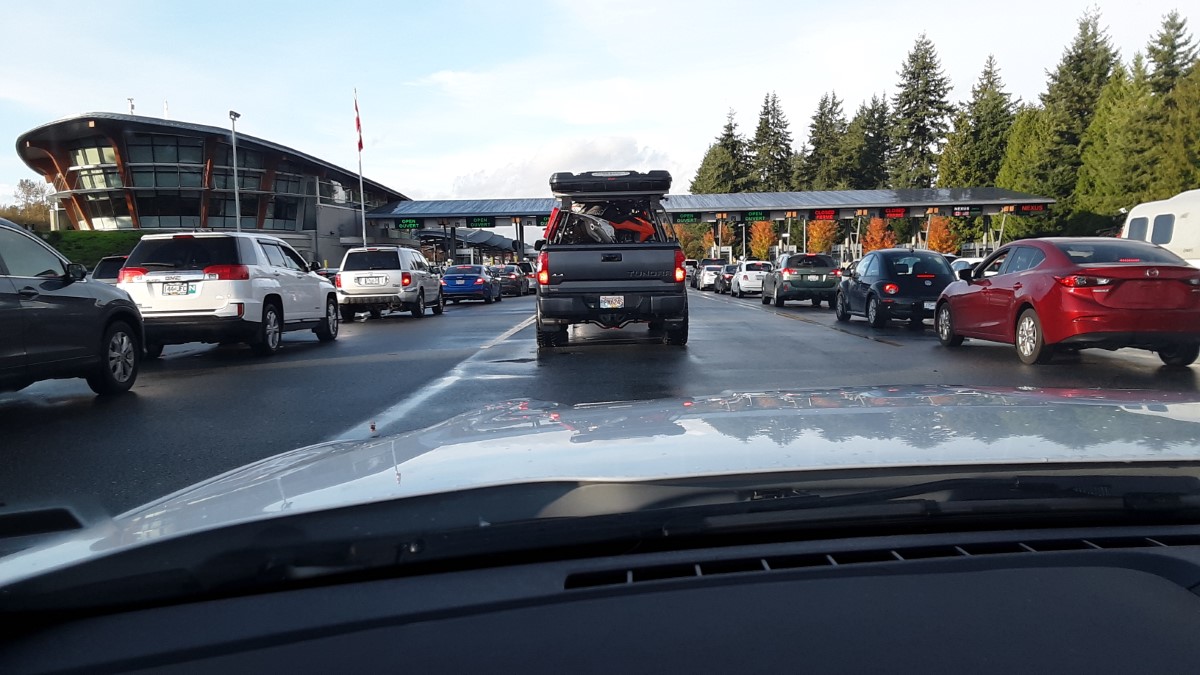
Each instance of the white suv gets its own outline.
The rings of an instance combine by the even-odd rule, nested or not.
[[[416,319],[423,317],[428,306],[436,316],[442,314],[445,306],[441,290],[440,277],[418,250],[395,246],[354,247],[346,252],[334,281],[343,321],[352,321],[357,312],[370,311],[372,318],[378,318],[385,309],[409,310]]]
[[[284,331],[311,329],[323,343],[335,340],[339,329],[338,303],[332,283],[319,275],[283,240],[266,234],[200,232],[183,234],[157,234],[143,236],[120,271],[117,286],[129,293],[144,316],[147,356],[155,358],[161,354],[163,345],[191,342],[223,343],[246,342],[258,353],[268,355],[279,351]]]

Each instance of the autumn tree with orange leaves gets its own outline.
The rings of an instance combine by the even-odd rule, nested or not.
[[[882,218],[876,217],[870,219],[866,232],[862,240],[862,250],[864,254],[876,250],[895,247],[896,241],[896,235],[888,226],[887,222]]]
[[[766,260],[770,252],[770,248],[775,244],[776,238],[776,233],[773,223],[766,221],[756,221],[751,226],[749,247],[755,259],[762,260]]]
[[[829,253],[837,239],[839,230],[838,221],[828,220],[815,220],[808,223],[808,253]]]
[[[949,218],[942,216],[932,216],[930,220],[926,244],[928,249],[942,253],[957,253],[959,249],[959,241],[950,228]]]

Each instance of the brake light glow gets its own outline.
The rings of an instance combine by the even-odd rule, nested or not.
[[[189,234],[177,234],[172,237],[172,239],[194,239],[194,236]]]
[[[250,279],[249,267],[243,265],[214,265],[203,268],[204,280],[221,280],[225,281],[246,280]]]
[[[514,273],[509,274],[509,278],[514,279],[518,278],[518,275]]]
[[[897,294],[899,291],[899,287],[896,283],[888,283],[884,284],[882,289],[886,294],[893,295]]]
[[[439,282],[441,286],[446,286],[446,283],[444,279],[439,279]]]
[[[936,274],[931,274],[925,273],[927,274],[917,274],[916,277],[920,279],[932,279],[936,278]]]
[[[474,285],[480,285],[484,284],[484,282],[483,278],[476,278],[474,282]]]
[[[842,275],[842,270],[838,268],[834,268],[830,273],[831,276],[837,277],[841,277]]]
[[[1055,280],[1061,285],[1068,288],[1086,288],[1111,285],[1114,280],[1110,278],[1079,275],[1071,275],[1073,276],[1055,277]]]
[[[539,253],[539,270],[537,274],[537,278],[539,285],[549,285],[548,253],[544,251]]]
[[[791,275],[796,271],[790,268],[786,267],[781,270],[782,278],[786,280],[790,279]]]
[[[147,270],[146,268],[136,267],[125,267],[120,270],[118,276],[118,283],[127,282],[138,282],[143,280]]]
[[[411,273],[407,272],[402,272],[401,284],[404,288],[410,286],[412,282],[412,278]]]
[[[684,282],[686,279],[685,256],[682,250],[680,249],[675,251],[674,262],[674,282],[679,283]]]
[[[1143,261],[1139,258],[1120,258],[1117,262],[1124,263],[1138,263]]]
[[[333,280],[335,288],[342,288],[341,273],[336,273]]]

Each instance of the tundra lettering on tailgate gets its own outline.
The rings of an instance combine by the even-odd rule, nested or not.
[[[627,273],[630,278],[658,278],[670,276],[671,272],[665,271],[630,271]]]

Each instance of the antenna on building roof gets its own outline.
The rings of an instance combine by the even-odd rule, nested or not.
[[[134,99],[130,97],[131,98],[127,98],[127,100],[129,104],[129,114],[134,114],[134,110],[135,108],[134,103]]]
[[[167,100],[164,100],[163,105],[163,115],[164,119],[169,119],[169,108]]]

